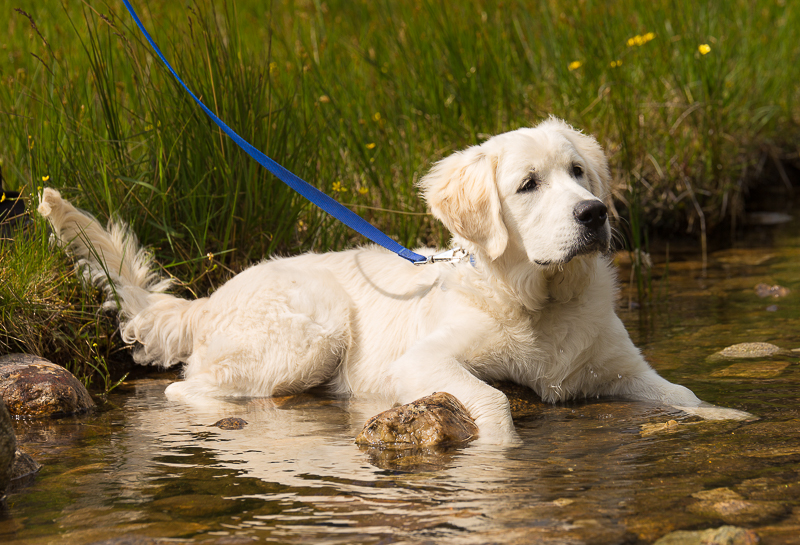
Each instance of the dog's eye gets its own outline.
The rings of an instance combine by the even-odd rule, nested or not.
[[[583,169],[580,165],[574,164],[572,166],[572,172],[574,177],[579,178],[583,175]]]
[[[537,187],[538,181],[535,173],[531,172],[524,180],[522,184],[518,189],[517,193],[521,193],[528,192],[533,190]]]

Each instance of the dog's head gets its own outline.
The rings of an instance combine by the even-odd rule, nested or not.
[[[496,136],[480,145],[453,154],[437,163],[420,184],[432,212],[455,235],[456,241],[471,250],[481,252],[493,261],[510,250],[524,253],[530,262],[545,266],[568,263],[574,256],[608,251],[611,234],[606,203],[610,176],[606,157],[596,140],[575,130],[563,121],[552,118],[533,128],[521,129]]]

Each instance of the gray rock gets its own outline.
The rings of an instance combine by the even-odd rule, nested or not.
[[[466,443],[477,437],[478,429],[462,404],[453,396],[447,393],[439,392],[407,404],[383,412],[371,418],[356,439],[356,444],[397,448],[412,447],[424,447],[437,445]]]
[[[653,545],[755,545],[760,543],[760,538],[754,531],[732,526],[723,526],[718,528],[701,531],[677,531],[666,535],[656,541]]]
[[[95,404],[88,392],[78,379],[67,370],[40,357],[24,354],[12,354],[0,357],[0,393],[10,414],[19,417],[37,417],[67,415],[95,408]]]
[[[12,426],[11,418],[7,409],[4,403],[0,403],[0,497],[1,499],[11,479],[12,469],[16,448],[16,438]]]

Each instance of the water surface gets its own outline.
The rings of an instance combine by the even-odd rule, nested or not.
[[[748,411],[759,418],[752,422],[702,422],[656,405],[618,400],[592,400],[561,405],[537,404],[516,420],[523,445],[509,448],[472,445],[459,449],[401,455],[358,448],[352,440],[375,409],[375,402],[306,395],[276,400],[226,401],[194,407],[168,401],[162,393],[172,377],[163,375],[130,381],[110,396],[114,409],[95,415],[51,421],[15,423],[20,441],[45,466],[33,483],[11,494],[0,520],[0,543],[153,543],[165,539],[201,543],[464,543],[650,543],[672,531],[701,529],[733,524],[753,529],[768,543],[800,543],[800,367],[794,355],[734,361],[707,360],[708,356],[735,342],[767,341],[789,350],[800,346],[800,225],[790,224],[776,231],[774,246],[713,253],[705,276],[698,262],[671,262],[668,278],[654,282],[655,301],[632,311],[623,296],[620,313],[634,339],[654,366],[669,380],[686,385],[708,402]],[[780,299],[760,298],[753,288],[760,283],[784,285],[791,293]],[[249,422],[243,430],[223,430],[211,425],[229,415]]]

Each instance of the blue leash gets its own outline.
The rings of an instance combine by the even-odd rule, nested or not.
[[[262,166],[294,190],[321,209],[367,238],[407,260],[417,265],[433,262],[432,259],[415,253],[401,245],[365,220],[329,196],[306,182],[261,152],[240,136],[221,120],[195,96],[171,66],[147,31],[128,0],[122,0],[139,28],[154,50],[172,74],[186,91],[212,120],[239,146]]]

